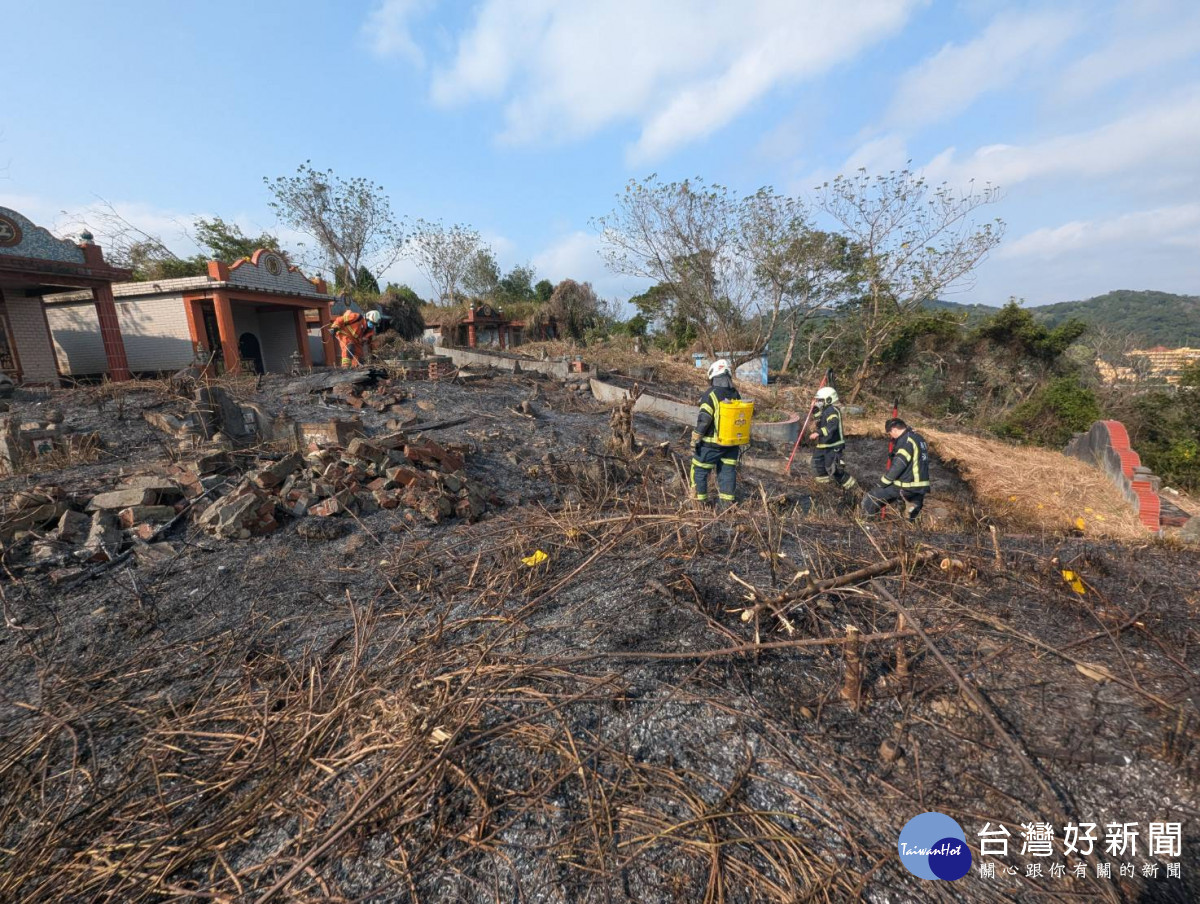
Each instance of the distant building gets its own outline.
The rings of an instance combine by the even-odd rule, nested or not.
[[[336,359],[331,335],[322,327],[330,321],[332,300],[322,279],[308,279],[276,252],[262,249],[230,266],[212,260],[206,275],[157,281],[116,283],[112,288],[130,370],[136,373],[173,372],[198,361],[217,371],[287,372],[295,362],[305,367]],[[46,314],[60,372],[74,376],[89,376],[104,372],[105,362],[97,320],[86,292],[46,296]]]
[[[521,321],[510,320],[500,309],[485,303],[472,303],[462,316],[434,317],[427,319],[424,340],[430,344],[470,348],[489,347],[503,349],[522,344],[526,325]]]
[[[1200,349],[1187,347],[1168,348],[1162,345],[1147,349],[1135,350],[1129,353],[1130,358],[1145,358],[1149,363],[1149,376],[1164,378],[1168,384],[1178,384],[1183,370],[1200,362]]]

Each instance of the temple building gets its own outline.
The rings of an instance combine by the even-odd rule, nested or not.
[[[466,312],[460,315],[435,316],[426,320],[425,341],[435,345],[472,348],[487,347],[504,349],[521,344],[525,328],[524,322],[511,320],[501,310],[486,303],[476,302],[470,304]]]
[[[141,374],[172,372],[196,363],[214,372],[288,372],[294,367],[308,368],[322,361],[337,361],[332,337],[324,327],[330,322],[331,298],[322,279],[308,279],[277,252],[261,249],[231,265],[211,260],[206,275],[145,282],[121,282],[112,287],[119,324],[125,340],[129,371]],[[59,368],[64,375],[89,376],[104,372],[104,361],[96,315],[81,292],[46,297],[46,313]]]
[[[92,340],[95,347],[94,372],[118,381],[131,377],[112,288],[115,281],[129,279],[129,271],[109,266],[89,234],[84,233],[80,243],[59,239],[12,209],[0,207],[0,371],[18,383],[57,385],[61,376],[43,298],[66,289],[83,290],[73,293],[91,325]]]

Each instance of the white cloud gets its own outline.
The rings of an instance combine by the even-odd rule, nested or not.
[[[962,44],[949,44],[907,72],[901,79],[887,118],[894,124],[913,126],[935,122],[963,111],[983,94],[1010,84],[1032,68],[1044,62],[1069,38],[1079,30],[1081,19],[1068,11],[1040,11],[999,14],[976,39]]]
[[[575,231],[560,237],[532,258],[539,279],[545,278],[555,283],[567,278],[582,282],[590,282],[600,296],[607,298],[625,298],[643,291],[650,286],[650,281],[613,274],[607,267],[600,255],[601,239],[600,234],[582,231]]]
[[[660,0],[652,5],[632,0],[613,0],[607,3],[554,3],[549,0],[484,0],[470,29],[460,37],[454,62],[434,73],[432,96],[438,104],[451,105],[480,100],[501,100],[504,112],[503,141],[515,143],[584,137],[616,122],[639,121],[643,131],[628,153],[636,162],[656,158],[725,126],[775,87],[812,77],[856,56],[868,45],[898,31],[921,0],[751,0],[736,5],[720,0]]]
[[[1037,229],[1003,246],[997,255],[998,259],[1018,259],[1025,258],[1051,260],[1082,251],[1094,250],[1106,246],[1120,246],[1111,253],[1121,254],[1120,248],[1155,245],[1200,251],[1200,203],[1189,203],[1128,213],[1105,219],[1071,221],[1060,226]]]
[[[1095,94],[1110,86],[1142,73],[1200,54],[1200,16],[1192,10],[1169,4],[1159,9],[1157,4],[1135,4],[1125,12],[1131,14],[1119,17],[1116,33],[1106,45],[1076,60],[1058,78],[1057,93],[1068,101]]]
[[[1191,182],[1200,174],[1195,162],[1200,150],[1200,85],[1194,85],[1180,95],[1149,108],[1125,116],[1094,129],[1055,137],[1025,145],[993,145],[980,148],[970,155],[962,158],[953,146],[935,157],[925,168],[926,175],[935,181],[992,183],[1004,188],[1036,179],[1065,178],[1074,180],[1138,172],[1146,181],[1178,178]]]
[[[411,27],[412,21],[427,12],[432,5],[432,0],[378,0],[363,25],[363,36],[373,53],[382,57],[393,56],[405,59],[417,66],[423,66],[424,54],[412,34]]]

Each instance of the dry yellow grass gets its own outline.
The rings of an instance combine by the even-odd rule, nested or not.
[[[923,426],[919,430],[928,439],[932,451],[942,462],[954,467],[971,486],[976,496],[994,515],[1014,524],[1055,532],[1077,529],[1076,519],[1082,519],[1084,534],[1117,539],[1146,540],[1150,536],[1120,492],[1100,470],[1056,451],[1008,444],[996,440],[943,431]]]

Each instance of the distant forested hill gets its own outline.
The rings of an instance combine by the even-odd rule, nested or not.
[[[1137,337],[1139,344],[1175,347],[1185,345],[1200,346],[1200,297],[1152,291],[1117,290],[1083,301],[1065,302],[1029,308],[1035,317],[1050,326],[1056,326],[1074,316],[1085,322]],[[996,308],[977,304],[968,305],[938,300],[926,304],[927,308],[966,312],[969,326],[996,312]]]
[[[1164,345],[1169,347],[1200,345],[1200,297],[1173,294],[1155,291],[1118,290],[1083,301],[1061,303],[1031,308],[1034,315],[1052,327],[1071,317],[1076,317],[1092,324],[1102,325],[1115,331],[1141,337],[1147,345]]]

